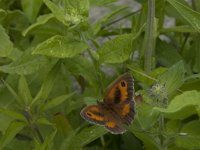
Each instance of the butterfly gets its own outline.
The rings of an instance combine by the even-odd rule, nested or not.
[[[134,81],[131,75],[127,73],[125,73],[115,80],[108,88],[102,102],[98,102],[97,105],[91,105],[84,107],[80,113],[81,117],[90,122],[91,123],[104,126],[107,130],[113,134],[123,134],[126,130],[123,125],[130,125],[132,122],[134,118],[135,112],[133,96],[134,98]]]

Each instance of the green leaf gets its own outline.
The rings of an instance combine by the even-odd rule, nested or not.
[[[21,97],[27,107],[32,101],[32,97],[27,83],[26,78],[22,75],[19,80],[18,88],[18,92],[20,97],[20,99]]]
[[[48,118],[39,118],[39,120],[38,118],[36,122],[39,124],[52,126],[53,124],[48,120],[46,119]]]
[[[43,110],[44,111],[48,110],[49,109],[53,108],[61,104],[65,101],[67,100],[75,94],[74,92],[69,94],[68,94],[57,97],[49,101],[44,105]]]
[[[37,71],[49,63],[48,59],[41,56],[34,56],[30,54],[30,50],[26,50],[17,60],[7,65],[1,66],[0,67],[0,71],[7,73],[14,74],[24,75],[33,73]]]
[[[121,63],[125,61],[129,58],[131,53],[132,53],[132,44],[133,40],[137,39],[137,38],[140,34],[143,29],[144,25],[143,27],[141,27],[139,31],[135,34],[128,34],[120,35],[117,37],[105,43],[104,44],[99,50],[98,48],[99,60],[102,63]]]
[[[135,79],[137,79],[139,81],[144,83],[148,85],[152,85],[153,81],[154,82],[158,80],[151,75],[153,75],[155,70],[154,71],[153,70],[151,74],[146,74],[145,71],[140,68],[140,67],[133,64],[128,65],[130,64],[127,65],[128,68],[132,73]],[[163,72],[162,70],[161,72]]]
[[[37,18],[36,22],[31,25],[26,29],[24,30],[22,34],[24,35],[22,36],[25,36],[30,32],[36,28],[42,25],[47,23],[50,19],[54,18],[55,17],[51,14],[44,14],[46,15],[42,15]]]
[[[7,14],[5,10],[1,9],[0,10],[0,21],[1,21],[5,18]]]
[[[167,0],[179,13],[190,25],[191,23],[191,25],[196,31],[200,32],[200,22],[199,17],[200,19],[200,13],[196,11],[195,11],[188,7],[175,0]]]
[[[200,121],[199,120],[195,120],[190,122],[185,125],[184,126],[181,130],[181,133],[185,135],[183,135],[178,136],[175,140],[175,144],[176,142],[177,146],[185,149],[200,149],[200,127],[199,129],[200,125]]]
[[[131,134],[131,132],[128,132],[124,134],[123,133],[122,138],[124,142],[125,148],[127,150],[135,150],[133,149],[139,150],[143,150],[143,144],[140,143],[142,142],[138,141],[140,140],[136,138],[135,135]]]
[[[200,107],[200,100],[199,102],[200,96],[200,92],[194,91],[186,91],[188,92],[184,92],[184,93],[177,96],[173,99],[171,101],[167,108],[167,109],[155,107],[154,109],[159,111],[163,113],[164,113],[165,117],[172,119],[184,119],[193,114],[199,113],[200,116],[200,112],[198,112]]]
[[[21,0],[21,5],[24,12],[30,21],[31,22],[33,22],[38,14],[39,11],[41,6],[42,6],[43,0],[27,0],[29,1],[25,0]]]
[[[39,91],[36,96],[33,100],[31,104],[34,104],[40,100],[43,101],[47,99],[49,94],[50,93],[52,89],[57,76],[57,74],[60,68],[60,63],[58,62],[51,70],[48,74],[43,83]]]
[[[10,110],[6,108],[7,109],[4,108],[0,108],[1,115],[2,114],[3,114],[17,120],[26,121],[26,118],[21,114],[15,111]]]
[[[15,122],[11,122],[5,133],[0,141],[0,149],[2,149],[7,145],[10,143],[17,133],[19,133],[19,131],[20,131],[24,128],[26,124],[22,122],[21,122],[13,121]]]
[[[11,94],[12,94],[18,103],[18,104],[23,105],[23,101],[22,100],[12,87],[7,83],[3,80],[2,80],[5,85],[8,89]]]
[[[165,86],[165,87],[167,91],[167,93],[170,97],[184,82],[184,74],[185,72],[184,65],[183,61],[181,61],[175,64],[171,67],[163,74],[158,78],[160,83]]]
[[[123,34],[125,35],[121,35],[113,39],[108,41],[109,42],[104,43],[104,45],[98,49],[99,59],[100,62],[103,63],[121,63],[125,61],[129,58],[132,51],[132,43],[133,39],[137,38],[137,35],[129,34]]]
[[[106,15],[100,19],[93,25],[92,26],[94,34],[98,33],[100,31],[101,33],[101,29],[106,27],[106,24],[110,24],[107,22],[112,22],[113,20],[112,16],[113,17],[118,14],[122,13],[124,10],[128,8],[129,7],[125,7],[123,6],[119,8]]]
[[[0,57],[8,57],[13,49],[13,43],[11,42],[9,37],[6,32],[4,28],[0,25]]]
[[[90,0],[90,4],[92,5],[99,6],[105,6],[107,4],[112,3],[117,1],[115,0]]]
[[[77,56],[79,57],[75,57],[70,59],[66,59],[65,62],[64,61],[66,67],[72,74],[79,75],[83,76],[86,81],[97,91],[99,90],[99,86],[98,85],[100,84],[98,80],[97,71],[95,67],[92,63],[92,62],[84,58],[85,57]]]
[[[176,63],[182,60],[183,59],[181,55],[178,52],[173,46],[169,45],[169,43],[161,41],[162,40],[158,40],[157,42],[156,49],[156,55],[158,63],[159,63],[164,66],[169,67],[170,67]]]
[[[46,136],[44,143],[39,145],[39,143],[36,148],[38,150],[48,150],[52,149],[53,145],[53,141],[55,136],[57,132],[56,128],[55,131],[54,131],[48,136]]]
[[[84,146],[90,143],[96,139],[102,136],[108,132],[102,127],[100,126],[92,126],[84,129],[78,134],[72,137],[68,142],[67,144],[66,142],[66,147],[64,148],[68,149],[73,150],[79,149]]]
[[[61,113],[56,113],[53,118],[53,122],[55,125],[58,131],[58,134],[63,134],[61,135],[67,136],[73,132],[73,129],[70,123],[68,118],[67,118],[65,114]]]
[[[157,139],[152,135],[145,133],[145,130],[144,132],[140,131],[138,131],[138,129],[134,124],[130,127],[130,131],[133,133],[134,133],[135,136],[143,142],[145,149],[150,150],[159,150],[158,145],[156,142]]]
[[[143,129],[147,129],[151,127],[157,122],[159,115],[160,114],[156,111],[153,111],[152,107],[149,105],[145,104],[141,104],[137,109],[137,119],[139,123],[142,128]]]
[[[54,3],[48,0],[44,0],[44,2],[54,15],[58,20],[67,26],[76,26],[80,23],[88,21],[87,20],[88,13],[89,7],[89,1],[87,0],[81,0],[83,1],[76,0],[72,1],[68,0],[65,0],[63,3],[63,5],[57,5]]]
[[[86,44],[79,40],[75,39],[71,37],[66,37],[58,35],[56,35],[43,42],[37,46],[33,52],[33,54],[37,54],[49,56],[53,57],[64,58],[68,58],[73,57],[77,55],[87,49],[88,47]]]
[[[178,32],[183,33],[187,32],[192,33],[196,33],[197,31],[193,28],[189,27],[191,26],[185,25],[181,25],[183,26],[177,26],[168,28],[164,28],[158,31],[162,32],[160,33],[164,33],[169,32],[167,33],[172,32]]]

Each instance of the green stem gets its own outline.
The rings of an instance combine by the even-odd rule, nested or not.
[[[122,16],[122,17],[111,22],[106,24],[107,25],[102,26],[101,30],[107,27],[120,21],[135,14],[141,11],[141,9],[138,10],[134,12],[132,12],[124,16]]]
[[[144,68],[147,73],[149,73],[151,71],[152,67],[152,58],[154,46],[154,37],[153,39],[154,25],[155,9],[155,0],[148,0],[148,11],[147,26],[146,35],[145,39],[146,39],[145,51],[144,58],[145,56]]]
[[[164,117],[162,113],[159,118],[159,134],[160,144],[160,148],[163,150],[165,150],[165,145],[164,144],[165,138],[163,134],[164,130]]]

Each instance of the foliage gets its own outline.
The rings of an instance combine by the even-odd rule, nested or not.
[[[194,0],[188,3],[183,0],[137,0],[128,4],[118,5],[116,0],[17,0],[0,0],[0,130],[0,149],[19,149],[24,150],[28,149],[49,150],[58,149],[62,150],[67,149],[73,150],[82,149],[130,149],[165,150],[200,149],[200,123],[199,119],[200,113],[200,24],[200,0]],[[107,132],[103,127],[89,124],[78,115],[85,104],[92,104],[102,98],[106,88],[111,81],[124,72],[128,72],[135,78],[135,95],[142,95],[142,102],[136,104],[135,108],[137,113],[133,122],[124,135],[113,135]],[[104,15],[100,14],[99,19],[91,19],[92,10],[102,8],[107,10]],[[166,27],[166,17],[174,21],[174,25]],[[138,4],[137,10],[133,11],[134,4]]]

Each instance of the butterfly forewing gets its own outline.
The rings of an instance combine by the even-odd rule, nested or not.
[[[117,104],[122,103],[126,101],[130,101],[133,100],[133,80],[132,76],[127,73],[121,76],[112,83],[109,87],[107,91],[106,95],[104,99],[104,102],[108,104]]]
[[[105,112],[101,105],[92,105],[88,106],[84,108],[83,109],[80,114],[82,118],[83,118],[88,121],[94,124],[105,125]]]

